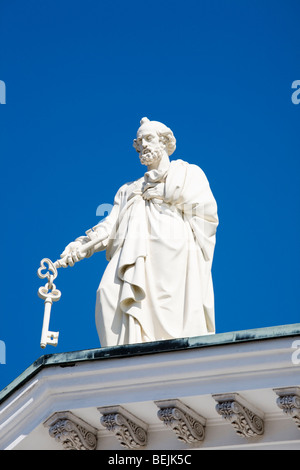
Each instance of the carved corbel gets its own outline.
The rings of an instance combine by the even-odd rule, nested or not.
[[[156,401],[155,404],[160,408],[157,414],[159,419],[169,428],[174,432],[179,440],[188,444],[197,444],[204,440],[205,434],[205,426],[206,420],[192,409],[185,405],[177,399]]]
[[[65,450],[95,450],[97,445],[97,430],[67,410],[66,412],[56,412],[44,422],[44,426],[49,428],[49,435],[62,445]]]
[[[115,435],[120,442],[120,445],[128,449],[138,449],[146,446],[147,442],[147,431],[148,427],[147,424],[140,420],[122,407],[118,405],[119,406],[115,406],[98,408],[98,410],[102,415],[100,419],[101,424],[109,431],[115,434]]]
[[[300,430],[300,387],[286,387],[284,388],[277,388],[273,390],[278,396],[277,401],[276,401],[279,408],[282,409],[285,414],[292,418],[292,419]]]
[[[264,433],[264,427],[263,414],[252,406],[236,393],[232,393],[228,394],[215,394],[211,396],[217,401],[216,410],[219,414],[233,426],[238,436],[247,438],[252,437],[256,437]]]

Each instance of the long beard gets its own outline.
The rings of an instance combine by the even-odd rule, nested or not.
[[[160,148],[145,151],[140,154],[139,155],[141,164],[148,166],[158,161],[162,158],[162,148],[158,147]]]

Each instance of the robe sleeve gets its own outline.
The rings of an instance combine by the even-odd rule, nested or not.
[[[115,196],[113,206],[109,214],[102,220],[98,224],[93,227],[93,232],[99,232],[100,237],[104,239],[95,246],[97,247],[91,248],[86,254],[86,258],[90,257],[93,253],[102,251],[106,249],[110,239],[115,231],[115,228],[119,215],[127,185],[123,185],[118,191]],[[88,243],[91,239],[87,236],[81,236],[75,239],[83,244]]]
[[[95,251],[101,251],[106,248],[110,239],[113,238],[116,232],[116,226],[122,209],[127,200],[127,192],[129,184],[124,184],[126,185],[121,186],[117,192],[114,199],[114,203],[111,211],[107,217],[94,227],[94,230],[98,230],[105,231],[107,236],[103,244],[104,246]]]

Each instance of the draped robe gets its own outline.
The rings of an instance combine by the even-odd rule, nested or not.
[[[214,307],[214,297],[211,271],[215,242],[215,234],[218,223],[217,206],[205,174],[198,166],[179,160],[171,161],[168,171],[150,170],[141,178],[134,182],[123,185],[116,194],[112,211],[106,219],[98,225],[107,232],[107,238],[101,249],[106,248],[106,257],[109,262],[101,280],[97,293],[96,306],[96,324],[101,346],[108,346],[203,335],[215,332]],[[164,199],[152,199],[148,201],[142,197],[144,187],[147,183],[154,187],[160,182],[164,182]]]

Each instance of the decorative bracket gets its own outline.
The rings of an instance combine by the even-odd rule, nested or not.
[[[177,435],[177,439],[188,444],[196,444],[204,440],[205,434],[205,426],[206,420],[192,409],[185,405],[177,399],[156,401],[154,402],[160,408],[157,414],[159,419]]]
[[[278,395],[277,402],[278,407],[283,410],[283,412],[291,417],[300,430],[300,387],[286,387],[284,388],[277,388],[273,391]]]
[[[122,407],[118,405],[119,406],[114,406],[98,408],[98,411],[103,415],[100,419],[101,424],[108,430],[114,433],[117,438],[120,442],[121,446],[130,449],[138,449],[147,445],[147,431],[148,425],[130,413]]]
[[[232,393],[228,394],[215,394],[211,396],[217,401],[216,410],[219,414],[233,426],[238,436],[247,438],[252,437],[256,437],[264,433],[264,422],[262,413],[256,409],[236,393]]]
[[[97,430],[85,422],[68,411],[63,412],[56,412],[44,422],[44,426],[49,428],[49,435],[52,437],[62,445],[65,450],[95,450],[97,445]]]

